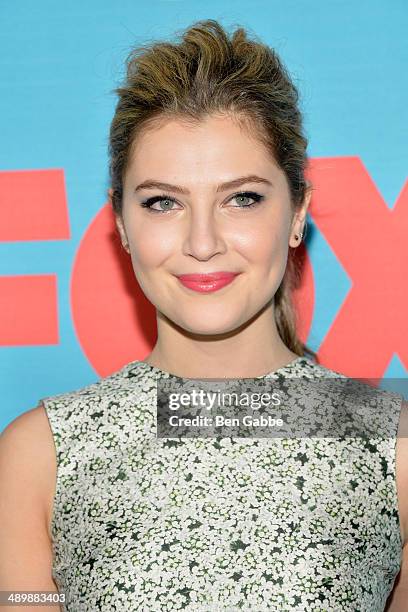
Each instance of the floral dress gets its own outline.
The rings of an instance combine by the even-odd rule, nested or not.
[[[268,611],[329,612],[381,612],[400,569],[402,549],[395,477],[395,436],[379,438],[294,437],[290,438],[219,437],[170,439],[157,437],[157,384],[160,379],[173,376],[141,361],[133,361],[112,374],[78,390],[42,399],[54,438],[57,461],[57,478],[52,517],[53,577],[66,602],[64,609],[70,612],[184,610],[202,612]],[[304,357],[299,357],[291,363],[258,379],[339,377],[343,376]],[[374,398],[396,432],[402,396],[378,389]]]

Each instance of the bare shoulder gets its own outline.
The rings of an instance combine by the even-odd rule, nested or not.
[[[403,544],[401,567],[400,571],[395,581],[393,589],[388,600],[385,608],[386,612],[404,612],[407,610],[408,588],[408,401],[402,400],[400,418],[396,443],[396,481],[400,521],[401,533]]]
[[[37,442],[52,441],[52,436],[44,406],[41,404],[34,408],[22,413],[9,423],[5,429],[0,434],[0,440],[3,449],[9,442],[17,443],[22,442],[27,443],[31,446],[36,444]],[[40,439],[36,438],[40,435]]]
[[[396,481],[401,529],[401,534],[404,545],[408,543],[408,402],[404,399],[402,402],[399,426],[396,444]]]
[[[49,528],[56,477],[56,455],[52,433],[44,407],[40,405],[16,417],[0,434],[0,570],[0,583],[15,588],[20,587],[28,589],[30,584],[37,590],[39,584],[51,586],[51,572],[52,552]]]
[[[56,476],[57,471],[55,446],[49,422],[43,404],[38,406],[23,413],[14,419],[3,431],[0,435],[0,471],[1,485],[5,492],[24,482],[24,486],[31,491],[31,495],[38,500],[38,510],[45,514],[48,529],[52,508],[52,501],[54,496]]]

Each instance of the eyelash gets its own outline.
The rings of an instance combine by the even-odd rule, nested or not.
[[[152,205],[158,201],[167,200],[172,202],[176,202],[176,200],[170,196],[163,194],[149,198],[141,203],[141,206],[148,209],[149,212],[163,214],[170,212],[174,209],[166,210],[161,210],[153,209]],[[265,197],[255,192],[248,191],[244,192],[237,193],[230,199],[233,199],[241,196],[253,198],[254,202],[244,206],[239,206],[236,208],[246,209],[250,209],[257,206]]]

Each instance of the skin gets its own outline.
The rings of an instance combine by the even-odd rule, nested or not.
[[[310,197],[310,190],[296,216],[292,210],[285,176],[255,138],[244,132],[231,119],[213,117],[193,128],[174,121],[142,136],[138,142],[125,179],[123,217],[116,218],[123,244],[130,254],[137,279],[157,310],[158,340],[146,362],[184,377],[258,376],[284,365],[296,357],[279,339],[273,317],[273,298],[285,270],[288,248],[299,246],[293,235],[302,230]],[[0,590],[58,590],[52,575],[52,552],[51,521],[57,474],[55,447],[48,419],[42,406],[37,406],[14,419],[0,435]],[[408,589],[408,437],[399,437],[396,444],[396,480],[403,547],[402,567],[386,609],[390,612],[405,612]],[[139,206],[143,198],[158,194],[159,190],[147,190],[134,195],[135,186],[148,178],[179,184],[190,191],[189,195],[168,194],[177,198],[176,211],[155,216]],[[237,281],[213,294],[189,293],[171,274],[215,270],[241,270],[242,274]],[[217,184],[248,174],[256,174],[272,181],[274,188],[249,183],[217,194]],[[251,210],[240,210],[232,195],[245,189],[266,195],[263,204]],[[405,423],[401,432],[408,433],[408,405],[404,402]],[[26,612],[34,612],[39,607],[25,606]],[[16,607],[5,606],[5,612]]]
[[[289,246],[296,248],[301,242],[294,237],[303,229],[311,195],[310,186],[301,208],[295,212],[291,202],[287,178],[269,152],[252,133],[231,117],[219,115],[210,117],[193,125],[174,119],[141,134],[135,144],[123,185],[123,206],[121,215],[116,215],[116,223],[123,245],[130,254],[135,275],[143,291],[156,308],[158,335],[157,343],[145,362],[184,377],[254,377],[272,371],[298,357],[282,341],[276,328],[273,299],[285,272]],[[214,293],[202,294],[186,289],[173,274],[232,271],[241,273],[232,283]],[[140,205],[146,198],[164,194],[176,199],[168,212],[151,212]],[[248,182],[216,192],[220,184],[248,175],[256,175],[268,180],[272,185]],[[180,186],[188,193],[180,194],[170,189],[144,188],[135,192],[136,187],[149,179]],[[265,198],[253,208],[239,207],[254,201],[250,198],[236,198],[236,193],[252,190]],[[163,210],[163,200],[152,205],[154,209]]]

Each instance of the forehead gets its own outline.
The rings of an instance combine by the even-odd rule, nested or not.
[[[191,181],[209,180],[213,175],[215,180],[221,177],[233,177],[239,174],[262,173],[275,176],[281,172],[271,153],[256,134],[250,125],[226,115],[213,115],[199,121],[188,121],[180,119],[161,120],[140,133],[133,145],[130,155],[127,175],[138,180],[148,174],[150,178],[177,178],[186,182]]]

